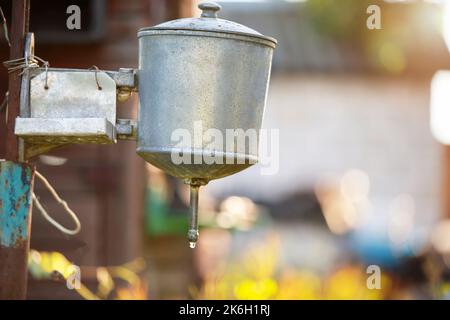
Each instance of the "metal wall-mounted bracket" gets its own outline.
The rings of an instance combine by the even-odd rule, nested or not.
[[[24,86],[27,91],[23,93],[24,102],[22,106],[24,112],[16,119],[15,134],[19,136],[28,144],[53,144],[57,145],[71,143],[115,143],[116,139],[115,127],[116,119],[116,83],[109,75],[104,72],[93,70],[39,69],[28,70],[29,78],[28,88]]]
[[[135,69],[122,68],[117,71],[47,68],[26,68],[23,73],[22,82],[20,117],[16,118],[15,133],[21,138],[23,147],[23,158],[27,159],[55,148],[69,144],[106,144],[115,143],[118,139],[135,140],[136,132],[136,121],[116,118],[117,101],[125,101],[132,93],[137,91],[137,79]],[[34,44],[32,34],[27,40],[28,54],[33,55]]]
[[[137,91],[137,79],[136,70],[131,68],[120,68],[118,72],[105,71],[112,77],[116,83],[117,89],[117,99],[121,102],[126,101],[130,97],[132,93]]]

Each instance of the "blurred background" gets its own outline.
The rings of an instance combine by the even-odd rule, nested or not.
[[[450,7],[446,1],[286,0],[218,1],[222,6],[220,17],[242,23],[278,40],[264,122],[265,129],[279,129],[279,169],[274,175],[261,175],[261,164],[232,176],[209,183],[202,191],[200,201],[201,236],[196,250],[190,249],[185,238],[188,222],[188,189],[182,183],[147,164],[135,154],[135,143],[121,141],[115,146],[71,146],[34,159],[36,165],[80,217],[83,231],[71,238],[54,229],[36,210],[33,215],[28,298],[45,299],[430,299],[450,299],[450,149],[435,138],[446,134],[430,129],[430,101],[433,75],[439,70],[450,69],[450,58],[445,39],[450,39]],[[198,16],[197,0],[127,0],[43,1],[31,0],[31,30],[36,33],[36,54],[48,61],[52,67],[116,69],[120,67],[137,67],[138,45],[136,34],[139,28],[181,17]],[[37,183],[35,192],[55,218],[66,224],[71,225],[45,188]],[[76,32],[65,29],[66,7],[78,3],[82,13],[82,29]],[[71,263],[81,267],[82,288],[68,291],[64,278]],[[381,30],[369,30],[365,24],[370,15],[366,10],[373,3],[381,8]],[[381,269],[381,290],[367,288],[368,269],[373,264]],[[450,81],[439,80],[440,93],[432,102],[439,106],[450,102]],[[137,101],[136,97],[119,106],[119,117],[136,117]],[[7,91],[7,69],[1,73],[0,91]],[[8,59],[8,48],[2,38],[0,56],[3,61]],[[10,1],[0,1],[6,17],[10,17]],[[4,115],[0,114],[0,135],[4,134]],[[0,140],[0,155],[5,151]]]

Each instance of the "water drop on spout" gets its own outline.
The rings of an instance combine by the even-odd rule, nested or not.
[[[192,185],[191,183],[190,190],[190,202],[191,210],[190,223],[190,227],[187,234],[187,238],[189,242],[190,248],[194,248],[196,247],[196,243],[199,237],[198,224],[198,211],[199,185]]]

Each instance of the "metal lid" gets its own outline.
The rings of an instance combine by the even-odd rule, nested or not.
[[[199,18],[186,18],[173,20],[151,27],[139,29],[138,36],[148,34],[148,31],[165,30],[176,30],[193,31],[212,32],[247,36],[260,39],[271,42],[275,45],[277,43],[276,39],[264,35],[250,28],[232,21],[218,18],[218,12],[222,8],[219,4],[212,2],[198,4],[199,9],[203,11]]]

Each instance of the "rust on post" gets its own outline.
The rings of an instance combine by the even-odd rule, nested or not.
[[[0,161],[0,300],[7,299],[23,299],[26,297],[27,265],[30,237],[31,211],[31,195],[33,188],[34,171],[33,167],[27,164],[8,161]]]

